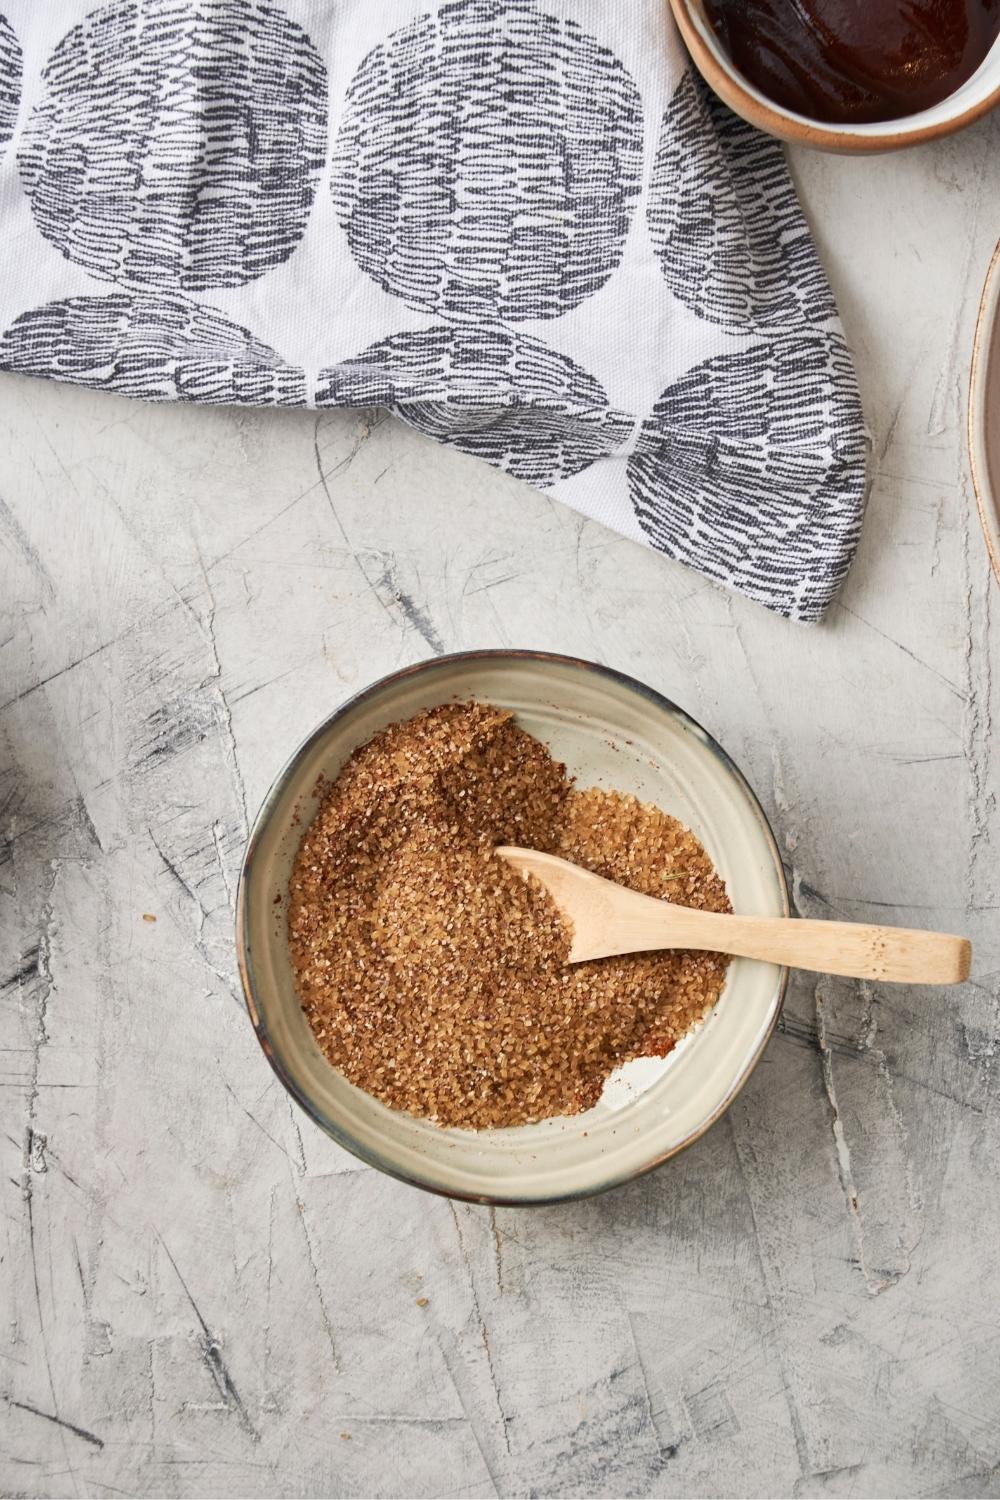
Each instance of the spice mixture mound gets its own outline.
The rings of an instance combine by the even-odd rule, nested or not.
[[[392,1107],[450,1126],[481,1128],[511,1126],[583,1110],[596,1103],[608,1074],[630,1058],[666,1054],[715,1002],[724,982],[727,960],[718,954],[677,951],[620,957],[566,967],[571,932],[547,893],[492,852],[501,842],[552,852],[645,893],[717,912],[730,910],[725,888],[696,837],[663,811],[614,791],[576,790],[564,767],[505,710],[470,702],[438,707],[391,726],[360,748],[322,795],[322,803],[299,848],[290,884],[288,930],[294,974],[304,1011],[327,1059],[353,1083]]]

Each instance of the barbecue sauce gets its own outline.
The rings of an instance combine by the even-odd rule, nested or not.
[[[794,112],[829,123],[858,123],[890,120],[916,113],[948,97],[977,70],[1000,31],[1000,0],[703,0],[709,22],[737,69],[769,99]]]

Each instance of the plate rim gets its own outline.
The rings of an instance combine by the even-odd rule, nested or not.
[[[967,440],[972,484],[988,554],[995,578],[1000,584],[1000,496],[992,485],[986,446],[986,396],[992,341],[997,330],[1000,311],[1000,241],[998,241],[990,259],[980,298],[972,344],[967,419]]]

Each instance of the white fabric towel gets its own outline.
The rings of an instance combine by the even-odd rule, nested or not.
[[[425,432],[517,475],[596,519],[795,619],[818,620],[847,572],[861,523],[865,469],[862,419],[850,357],[779,147],[729,114],[691,72],[660,0],[59,0],[0,0],[0,368],[94,386],[141,399],[250,404],[384,406]]]

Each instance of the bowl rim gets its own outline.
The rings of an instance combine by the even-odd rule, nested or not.
[[[533,649],[484,648],[437,655],[386,674],[347,698],[300,743],[272,782],[254,819],[242,859],[237,886],[235,932],[238,967],[247,1011],[261,1049],[278,1079],[315,1125],[350,1154],[397,1180],[444,1198],[498,1207],[543,1207],[592,1197],[646,1175],[696,1142],[726,1113],[755,1070],[773,1034],[782,1013],[790,972],[787,967],[780,968],[774,994],[773,1014],[756,1047],[711,1115],[689,1137],[635,1169],[570,1193],[533,1197],[504,1194],[468,1194],[402,1170],[352,1138],[335,1120],[331,1120],[290,1074],[274,1045],[259,1005],[249,934],[250,885],[256,849],[277,804],[296,775],[302,759],[333,726],[386,687],[454,663],[523,660],[570,666],[603,677],[637,694],[696,734],[743,790],[757,816],[773,860],[784,916],[792,914],[788,883],[775,835],[762,805],[746,777],[725,750],[701,724],[669,698],[625,672],[579,657]]]
[[[724,103],[755,127],[786,142],[842,154],[873,154],[897,150],[947,136],[969,126],[1000,103],[1000,83],[986,95],[954,115],[923,126],[907,123],[919,120],[921,111],[895,121],[877,122],[898,127],[880,134],[862,133],[863,127],[845,127],[814,120],[785,108],[758,95],[724,54],[704,35],[695,20],[692,0],[670,0],[671,9],[680,34],[700,74]]]
[[[1000,584],[1000,494],[991,475],[986,443],[987,412],[986,407],[987,387],[994,341],[1000,328],[1000,240],[990,259],[980,299],[973,339],[970,369],[967,418],[967,440],[972,483],[988,554],[995,578]],[[1000,368],[996,378],[1000,384]]]

